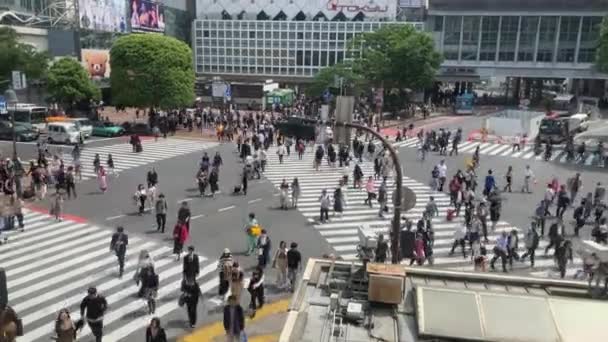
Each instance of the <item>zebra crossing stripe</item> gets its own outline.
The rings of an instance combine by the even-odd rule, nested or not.
[[[136,235],[131,236],[125,268],[125,274],[121,279],[115,276],[118,270],[116,256],[107,249],[109,238],[113,231],[93,225],[66,220],[57,223],[51,215],[41,214],[24,208],[25,232],[13,232],[8,243],[0,246],[0,258],[6,270],[11,303],[14,309],[20,312],[26,334],[19,341],[42,341],[53,334],[53,323],[58,311],[64,307],[71,309],[73,319],[79,319],[77,305],[84,296],[83,290],[90,286],[96,286],[99,292],[108,300],[110,308],[104,320],[106,333],[104,337],[110,341],[119,341],[147,325],[150,316],[134,314],[140,310],[144,310],[145,302],[131,296],[138,289],[131,284],[137,265],[137,254],[146,249],[155,260],[155,266],[161,282],[157,299],[161,305],[167,297],[177,294],[181,282],[182,264],[174,261],[171,255],[172,249]],[[200,288],[204,294],[218,285],[212,273],[217,269],[217,262],[212,262],[200,255],[201,269],[200,279],[208,279]],[[177,308],[177,301],[172,300],[157,307],[156,316],[165,315]],[[85,327],[79,337],[90,335],[89,327]]]

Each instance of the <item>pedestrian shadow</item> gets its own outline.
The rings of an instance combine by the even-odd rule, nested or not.
[[[87,192],[86,195],[100,195],[105,193],[101,191],[89,191],[91,192]]]
[[[181,320],[176,319],[168,321],[164,324],[166,328],[183,329],[189,329],[189,326],[187,320]]]

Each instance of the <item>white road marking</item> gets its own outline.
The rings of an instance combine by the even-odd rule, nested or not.
[[[236,207],[233,205],[232,205],[224,208],[219,209],[218,212],[222,212],[233,209],[234,208]]]
[[[262,201],[262,198],[256,198],[256,199],[248,201],[248,204],[256,203],[257,202]]]
[[[112,216],[105,219],[108,221],[113,220],[127,216],[125,215],[127,214],[121,214],[123,215]]]

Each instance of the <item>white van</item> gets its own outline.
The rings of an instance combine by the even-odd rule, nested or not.
[[[71,122],[56,122],[47,124],[48,143],[54,143],[75,144],[83,142],[83,138],[81,133],[78,129],[76,124]]]
[[[70,120],[72,121],[71,122],[77,123],[77,127],[80,131],[85,139],[89,138],[92,134],[93,129],[93,125],[89,119],[85,118],[74,118]]]

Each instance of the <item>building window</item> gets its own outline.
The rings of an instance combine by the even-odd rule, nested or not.
[[[523,16],[521,19],[521,23],[519,43],[518,56],[518,61],[533,61],[536,42],[536,38],[538,27],[539,17],[529,16]]]
[[[433,22],[434,32],[441,32],[443,29],[443,16],[436,16],[434,17],[433,18]]]
[[[482,18],[482,35],[481,39],[480,60],[483,61],[494,61],[496,58],[496,48],[498,36],[499,17],[495,16],[486,16]]]
[[[561,19],[559,36],[557,62],[574,62],[576,45],[577,43],[581,17],[562,17]]]
[[[511,62],[515,60],[515,51],[517,40],[517,34],[519,22],[519,17],[510,16],[502,17],[501,28],[501,32],[499,52],[499,61],[507,61]]]
[[[445,59],[450,60],[458,60],[458,55],[460,40],[460,34],[462,27],[462,16],[446,16],[446,27],[444,37],[444,47],[443,45]]]
[[[537,58],[537,62],[553,62],[553,53],[554,51],[558,17],[541,17]]]
[[[476,60],[478,51],[479,29],[480,17],[476,16],[468,16],[463,18],[463,35],[462,44],[461,51],[461,60]]]
[[[595,61],[595,58],[599,35],[602,17],[583,17],[583,20],[581,33],[580,48],[577,63],[591,63]]]

